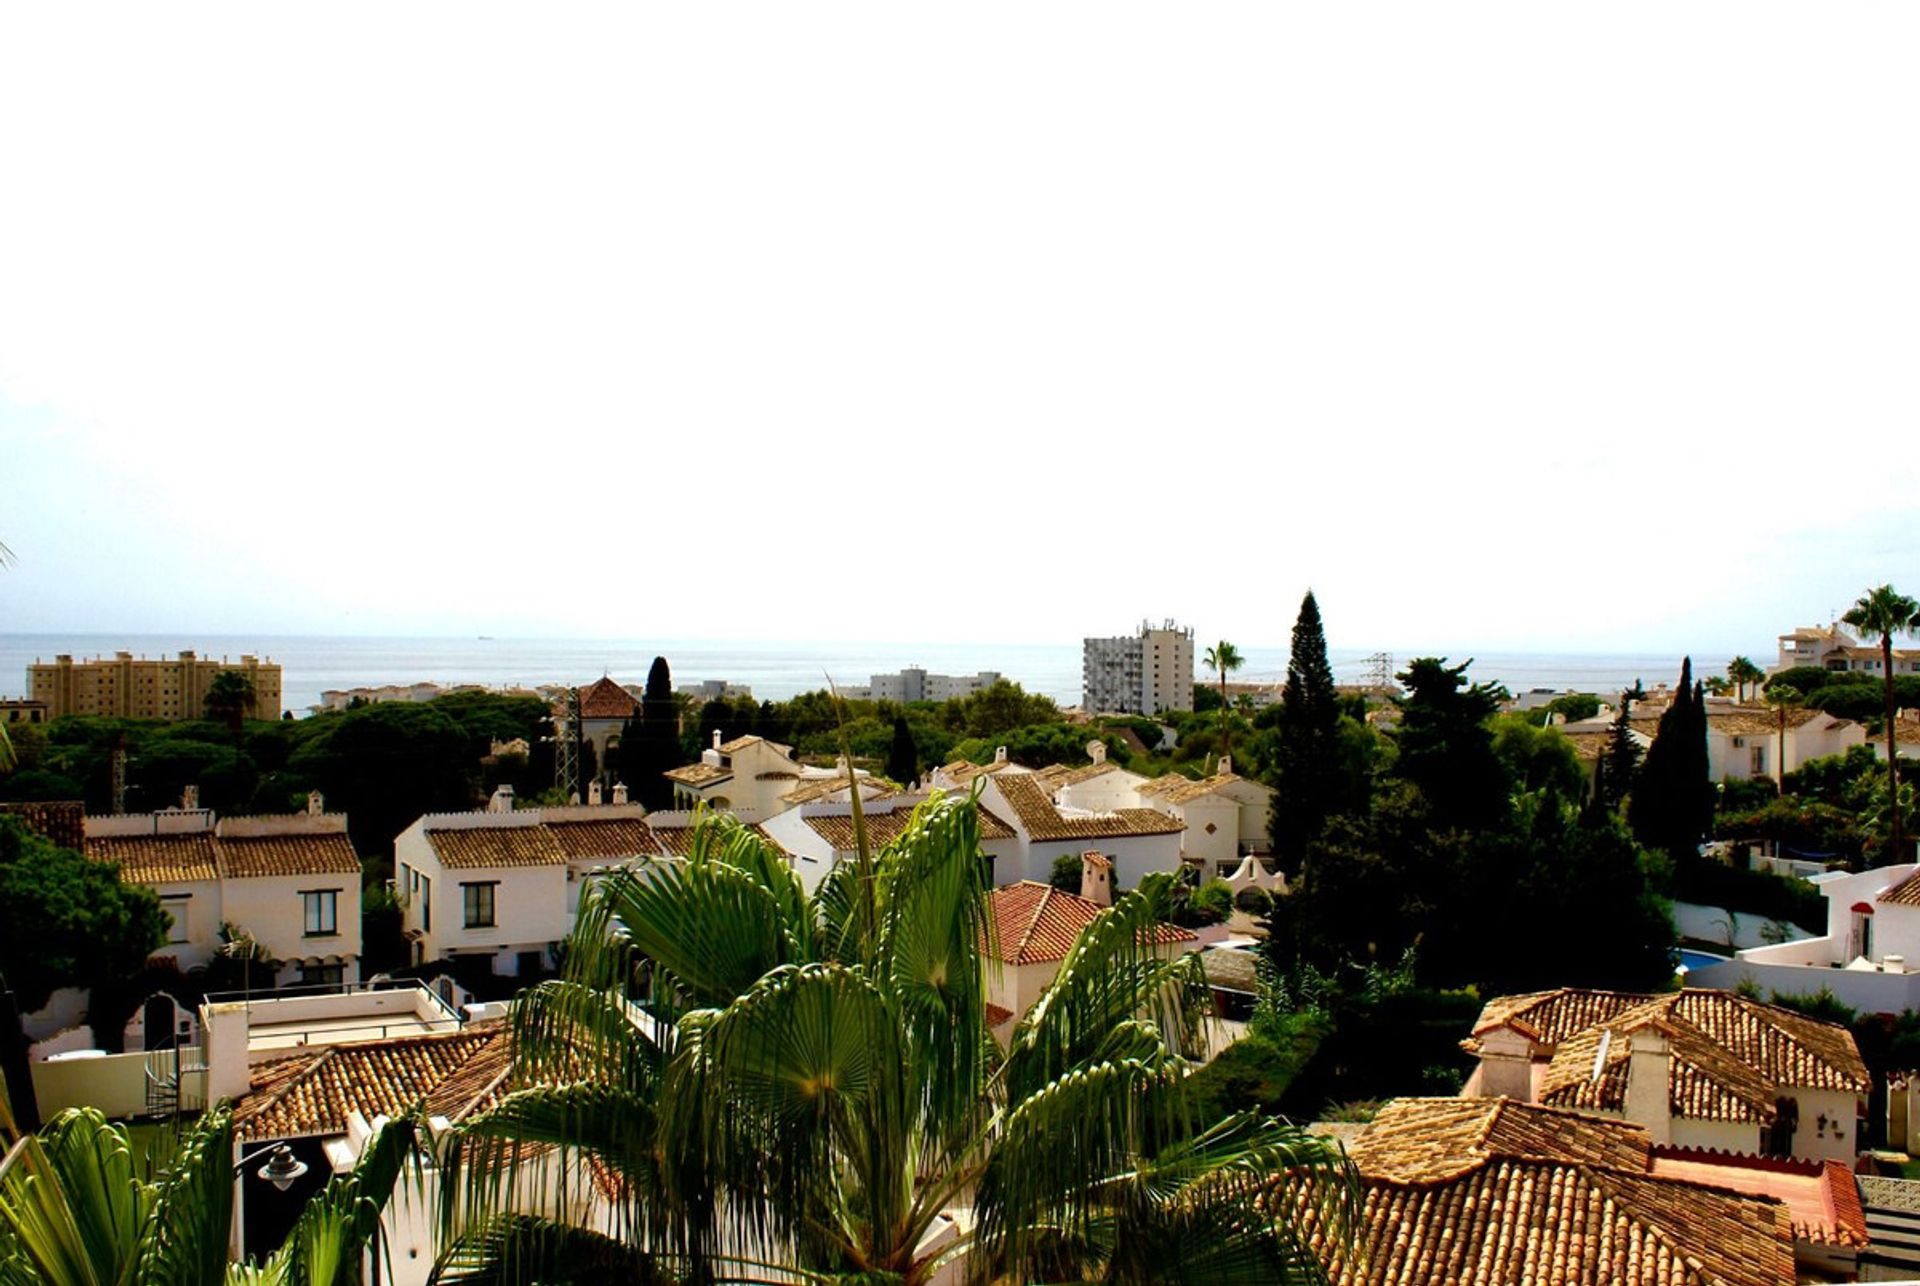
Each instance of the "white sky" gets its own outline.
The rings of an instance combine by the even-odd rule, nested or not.
[[[0,528],[20,565],[0,576],[0,630],[419,633],[1052,642],[1174,615],[1208,637],[1281,644],[1304,586],[1318,589],[1335,645],[1770,652],[1772,637],[1888,580],[1920,592],[1916,356],[1920,351],[1920,5],[1896,4],[838,4],[543,6],[42,6],[6,1],[0,20]]]

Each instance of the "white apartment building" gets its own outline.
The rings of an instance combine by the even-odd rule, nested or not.
[[[994,671],[984,671],[968,676],[933,674],[920,667],[908,667],[896,673],[872,675],[868,686],[844,689],[842,694],[852,699],[864,699],[905,703],[924,701],[940,702],[969,696],[1001,680],[1004,675]]]
[[[1106,638],[1086,638],[1083,642],[1083,708],[1090,712],[1154,715],[1167,710],[1191,710],[1193,703],[1194,643],[1193,629],[1177,627],[1170,619],[1157,627],[1143,620],[1137,635]]]
[[[1826,627],[1801,627],[1778,637],[1778,661],[1772,672],[1801,667],[1817,667],[1835,671],[1864,673],[1880,676],[1883,672],[1883,657],[1877,640],[1859,640],[1836,623]],[[1920,649],[1894,648],[1893,669],[1895,674],[1920,674]]]
[[[216,819],[210,810],[188,809],[129,816],[88,817],[85,822],[85,855],[118,864],[123,879],[153,887],[172,919],[168,942],[153,957],[173,959],[183,970],[205,966],[223,946],[223,924],[255,942],[257,957],[274,965],[276,985],[357,982],[361,949],[361,865],[348,837],[346,815],[323,813],[317,793],[305,814]]]

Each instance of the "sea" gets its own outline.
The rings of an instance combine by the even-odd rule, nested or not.
[[[965,675],[992,670],[1064,705],[1078,704],[1081,693],[1080,642],[988,644],[580,639],[548,638],[412,638],[367,636],[0,634],[0,696],[25,694],[28,665],[68,653],[77,660],[129,651],[137,657],[170,657],[185,649],[213,659],[249,654],[281,664],[285,707],[300,716],[319,703],[322,690],[426,681],[500,688],[590,682],[608,674],[623,683],[643,683],[654,656],[666,656],[676,687],[714,679],[747,686],[758,699],[782,700],[829,684],[864,685],[874,676],[916,665],[934,673]],[[1441,651],[1432,648],[1342,648],[1329,651],[1337,682],[1365,683],[1380,670],[1382,655],[1390,673],[1415,656],[1446,655],[1454,664],[1472,658],[1471,679],[1502,684],[1515,695],[1535,690],[1612,693],[1641,680],[1650,688],[1677,678],[1680,657],[1656,654]],[[1230,677],[1235,682],[1278,682],[1285,676],[1286,646],[1242,646],[1245,666]],[[1695,673],[1723,673],[1729,657],[1695,656]]]

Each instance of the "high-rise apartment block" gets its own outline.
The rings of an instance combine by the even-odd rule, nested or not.
[[[1194,645],[1192,628],[1181,628],[1169,619],[1156,628],[1144,620],[1137,635],[1083,640],[1083,706],[1088,712],[1155,714],[1168,710],[1191,710],[1193,701]]]
[[[282,713],[282,678],[280,665],[244,654],[237,663],[200,657],[193,651],[182,651],[176,660],[137,658],[123,650],[110,659],[98,658],[76,662],[71,655],[61,654],[51,663],[36,662],[28,667],[27,678],[30,699],[45,704],[49,718],[77,715],[180,720],[206,717],[204,699],[215,675],[225,670],[237,671],[250,682],[256,700],[250,717],[279,720]]]

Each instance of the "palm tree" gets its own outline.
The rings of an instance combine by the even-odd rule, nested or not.
[[[215,674],[209,684],[203,700],[207,714],[226,723],[230,731],[238,733],[242,730],[244,715],[255,707],[257,700],[252,684],[244,674],[236,670],[222,669]]]
[[[1738,700],[1745,701],[1751,689],[1765,678],[1764,672],[1750,659],[1744,656],[1737,656],[1727,666],[1727,677],[1735,686]]]
[[[15,763],[15,754],[10,734],[4,724],[0,724],[0,771],[10,771]],[[12,552],[4,543],[0,541],[0,569],[12,566],[16,560]]]
[[[1776,766],[1777,794],[1784,795],[1784,776],[1786,769],[1785,735],[1789,713],[1802,705],[1802,693],[1793,685],[1776,682],[1765,689],[1764,696],[1767,703],[1775,708],[1778,719],[1778,756]]]
[[[1268,1199],[1282,1183],[1304,1185],[1334,1221],[1352,1218],[1355,1186],[1338,1151],[1275,1120],[1242,1113],[1210,1126],[1192,1121],[1184,1087],[1207,996],[1195,958],[1160,959],[1150,938],[1173,893],[1173,877],[1156,873],[1090,923],[1002,1051],[988,1030],[989,868],[979,852],[977,804],[935,795],[885,849],[872,856],[857,802],[852,817],[857,857],[837,865],[811,895],[778,851],[729,816],[706,816],[694,826],[689,854],[609,876],[586,893],[561,977],[525,993],[513,1016],[518,1090],[458,1129],[443,1159],[443,1220],[452,1248],[437,1270],[437,1282],[803,1280],[917,1285],[961,1261],[970,1280],[1321,1281],[1323,1274],[1290,1220],[1275,1217]],[[527,1209],[526,1194],[569,1190],[582,1172],[598,1175],[604,1208]]]
[[[232,1115],[222,1104],[187,1128],[169,1162],[149,1176],[124,1126],[115,1125],[94,1109],[68,1109],[36,1135],[15,1138],[11,1120],[0,1117],[10,1147],[0,1165],[0,1286],[206,1286],[353,1286],[360,1281],[362,1256],[388,1198],[415,1155],[417,1129],[411,1119],[388,1122],[371,1138],[352,1172],[335,1177],[309,1201],[284,1244],[261,1266],[228,1262],[234,1184]]]
[[[1869,635],[1880,635],[1885,694],[1885,730],[1888,766],[1888,798],[1896,801],[1900,798],[1896,726],[1896,708],[1892,648],[1893,635],[1912,634],[1920,629],[1920,604],[1910,597],[1898,593],[1889,584],[1867,591],[1841,620]],[[1891,861],[1896,863],[1906,860],[1901,811],[1897,806],[1890,810]]]
[[[1223,758],[1230,756],[1230,734],[1229,729],[1232,707],[1227,698],[1227,675],[1243,666],[1244,659],[1232,643],[1221,641],[1204,654],[1204,664],[1215,671],[1220,686],[1222,735],[1221,754]]]

